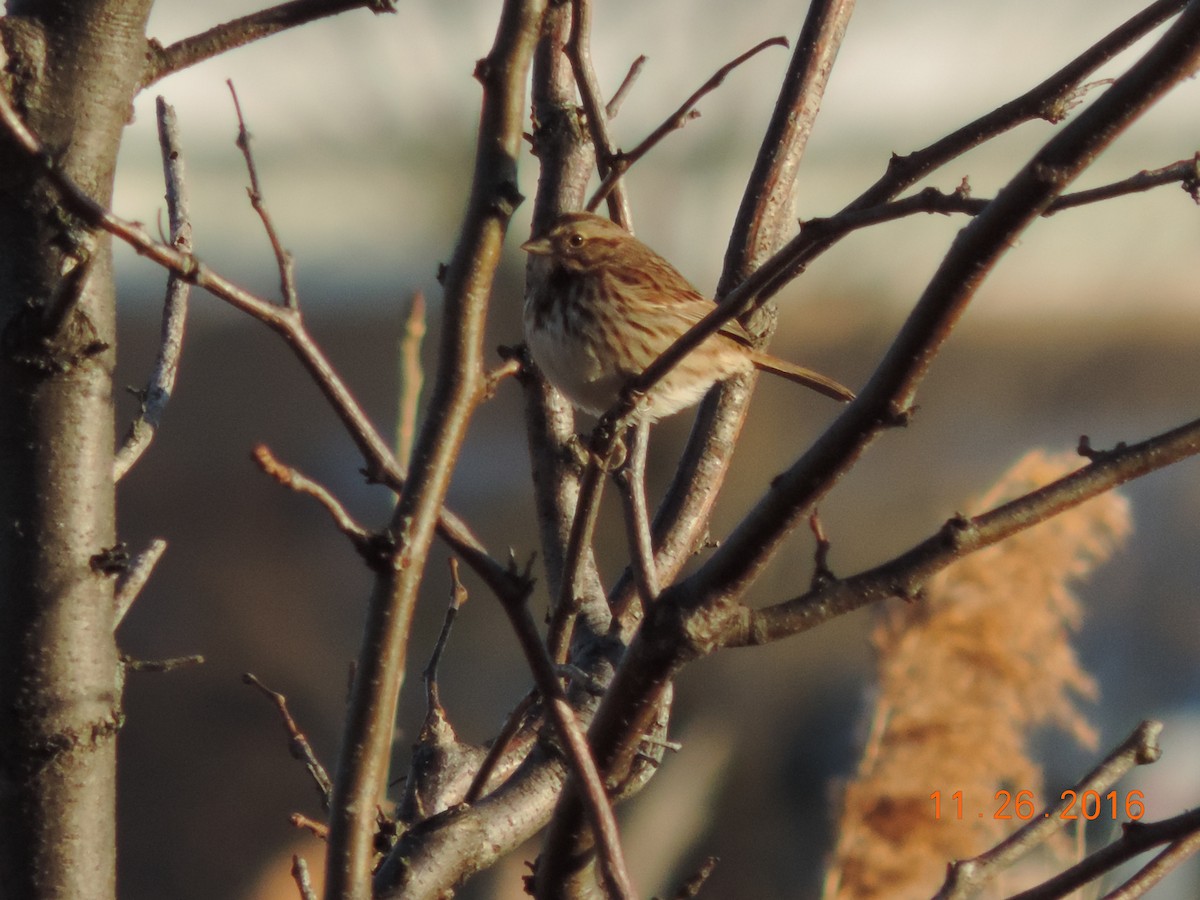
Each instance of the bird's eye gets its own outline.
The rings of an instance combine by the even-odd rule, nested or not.
[[[573,248],[579,248],[583,246],[585,239],[583,235],[578,232],[573,232],[568,239],[568,244]]]

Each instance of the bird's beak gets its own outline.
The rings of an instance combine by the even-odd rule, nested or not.
[[[527,241],[521,245],[521,249],[535,256],[542,256],[549,255],[552,250],[552,244],[548,237],[541,237]]]

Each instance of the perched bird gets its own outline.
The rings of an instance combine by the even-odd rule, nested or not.
[[[698,292],[671,264],[614,222],[585,212],[562,215],[546,233],[523,244],[522,249],[549,262],[546,287],[530,294],[524,306],[524,329],[529,350],[543,374],[580,409],[598,416],[613,406],[628,380],[640,374],[681,335],[713,309],[715,303]],[[643,419],[653,422],[697,403],[714,383],[755,368],[785,377],[839,401],[851,401],[853,393],[832,379],[754,349],[748,332],[733,320],[684,357],[650,392]]]

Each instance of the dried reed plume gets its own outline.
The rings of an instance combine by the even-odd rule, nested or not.
[[[939,888],[949,860],[977,855],[1021,824],[1009,804],[1010,822],[993,817],[1003,802],[996,791],[1031,791],[1039,813],[1045,808],[1041,768],[1028,754],[1031,730],[1053,723],[1090,748],[1097,735],[1076,703],[1081,698],[1095,698],[1096,684],[1080,664],[1068,639],[1081,618],[1080,604],[1067,587],[1109,556],[1131,529],[1127,500],[1111,492],[962,560],[931,582],[924,599],[892,609],[872,635],[878,654],[878,683],[868,737],[858,772],[846,787],[835,851],[825,887],[825,900],[929,897]],[[1081,461],[1074,455],[1050,456],[1035,450],[1021,459],[977,505],[986,510],[1075,470]],[[934,816],[933,791],[940,791],[941,819]],[[958,818],[957,790],[962,792],[962,819]]]

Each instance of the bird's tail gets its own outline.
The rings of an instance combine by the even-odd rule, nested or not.
[[[852,401],[855,397],[854,393],[840,383],[813,370],[787,362],[764,353],[752,352],[751,357],[754,365],[761,370],[772,373],[804,386],[833,399],[844,402]]]

